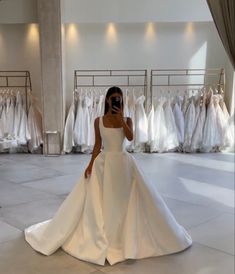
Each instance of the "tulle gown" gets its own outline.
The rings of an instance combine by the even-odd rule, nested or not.
[[[103,126],[103,118],[99,118],[99,126],[104,148],[96,158],[93,164],[91,176],[87,179],[82,175],[56,213],[52,219],[31,226],[25,229],[25,237],[27,242],[36,250],[46,255],[50,255],[60,247],[66,252],[79,259],[97,264],[104,265],[106,258],[111,265],[129,258],[142,258],[179,252],[191,246],[192,240],[187,231],[176,220],[160,195],[155,185],[146,178],[138,166],[134,158],[124,149],[123,143],[125,135],[122,128],[108,128]]]

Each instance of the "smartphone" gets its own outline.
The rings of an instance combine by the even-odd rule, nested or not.
[[[120,109],[121,109],[121,104],[120,97],[118,96],[114,96],[116,97],[112,97],[111,100],[112,104],[112,108],[115,106],[116,107]],[[116,112],[115,113],[112,109],[112,113],[115,114]]]

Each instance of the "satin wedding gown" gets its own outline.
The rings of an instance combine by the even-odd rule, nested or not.
[[[181,251],[192,245],[192,239],[187,232],[176,220],[159,193],[155,185],[147,179],[138,166],[132,155],[125,151],[123,144],[124,138],[123,128],[108,128],[103,126],[103,118],[99,117],[99,126],[104,148],[96,158],[93,164],[91,176],[87,179],[82,175],[56,213],[52,219],[31,226],[25,229],[25,239],[34,249],[46,255],[50,255],[60,247],[69,254],[79,259],[97,264],[104,265],[106,258],[111,265],[129,258],[135,259],[174,253]]]

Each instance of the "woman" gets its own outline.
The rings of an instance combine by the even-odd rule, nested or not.
[[[60,247],[69,254],[82,260],[104,265],[106,258],[111,265],[129,258],[135,259],[174,253],[181,251],[192,245],[192,239],[187,232],[176,220],[153,184],[144,176],[133,157],[124,149],[123,142],[125,137],[131,141],[133,137],[131,118],[123,118],[123,98],[121,88],[113,87],[107,91],[105,102],[105,115],[96,119],[94,123],[95,129],[95,144],[91,160],[88,166],[53,218],[42,223],[33,225],[25,230],[25,238],[34,249],[46,255],[50,255]],[[102,142],[104,149],[100,152]]]

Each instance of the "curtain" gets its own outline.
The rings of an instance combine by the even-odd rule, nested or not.
[[[213,19],[221,39],[223,44],[232,64],[234,69],[235,69],[235,0],[207,0],[207,3],[211,12]]]

